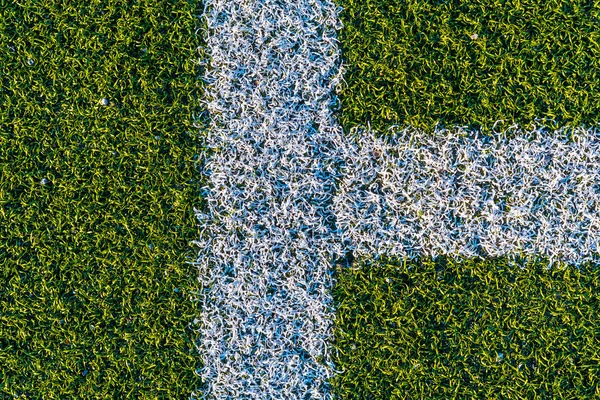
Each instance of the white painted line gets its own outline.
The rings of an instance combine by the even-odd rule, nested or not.
[[[213,151],[204,168],[211,181],[205,195],[207,214],[198,213],[203,231],[198,259],[201,315],[198,321],[198,348],[203,364],[200,374],[205,384],[201,392],[191,396],[211,399],[331,399],[327,382],[334,372],[328,346],[333,338],[332,259],[351,250],[357,255],[388,255],[406,257],[447,255],[478,256],[540,255],[576,264],[597,258],[600,238],[600,136],[596,130],[580,128],[569,139],[564,132],[513,132],[509,135],[482,136],[459,129],[439,130],[433,135],[409,129],[401,131],[391,139],[376,139],[370,131],[344,136],[332,117],[336,89],[342,74],[335,31],[339,29],[338,10],[332,0],[206,0],[204,16],[207,22],[206,41],[211,60],[207,77],[206,106],[212,117],[206,145]]]
[[[201,247],[198,261],[202,314],[199,323],[198,349],[204,366],[200,373],[205,383],[201,397],[215,399],[330,399],[327,382],[333,370],[327,346],[332,338],[334,313],[330,289],[333,283],[331,266],[332,255],[338,253],[331,205],[336,165],[327,150],[340,140],[341,130],[333,121],[331,109],[335,102],[334,90],[341,77],[335,29],[339,29],[336,6],[329,0],[206,0],[205,15],[208,27],[206,40],[211,60],[208,75],[207,106],[212,118],[207,145],[215,151],[205,166],[211,184],[206,196],[208,207],[207,216],[198,213],[204,232],[197,244]]]
[[[337,227],[356,255],[385,255],[408,257],[448,255],[465,257],[530,256],[544,256],[551,260],[577,264],[597,259],[600,248],[600,134],[596,128],[579,128],[570,134],[564,129],[552,132],[537,130],[523,132],[513,127],[512,132],[483,136],[457,128],[428,134],[412,129],[404,129],[384,141],[363,130],[339,147],[344,159],[341,182],[334,201]]]

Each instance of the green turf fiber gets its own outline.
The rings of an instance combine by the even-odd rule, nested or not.
[[[193,162],[200,142],[191,116],[198,113],[201,90],[196,50],[200,39],[196,34],[202,2],[194,0],[100,0],[78,1],[46,0],[0,1],[0,282],[0,398],[89,399],[184,399],[199,385],[193,333],[187,324],[199,313],[191,299],[195,286],[195,270],[184,262],[196,253],[188,244],[198,236],[192,205],[199,206],[198,175]],[[110,101],[106,107],[99,104],[104,97]]]
[[[461,125],[488,131],[500,120],[494,129],[501,130],[514,123],[526,128],[535,118],[540,119],[537,125],[552,127],[598,123],[600,88],[600,6],[598,2],[578,0],[565,1],[513,0],[336,0],[344,9],[340,16],[344,26],[339,36],[346,69],[345,84],[340,93],[342,110],[340,121],[346,129],[369,123],[375,130],[384,131],[393,123],[403,127],[409,125],[429,130],[438,123],[443,126]]]
[[[509,265],[503,260],[454,262],[442,259],[406,263],[390,260],[361,262],[358,269],[340,268],[334,296],[338,306],[335,333],[339,352],[335,360],[337,369],[345,371],[334,378],[334,388],[340,399],[590,399],[600,397],[600,321],[597,316],[600,305],[600,272],[597,267],[585,266],[580,271],[573,267],[546,270],[546,264],[537,263],[523,270]]]

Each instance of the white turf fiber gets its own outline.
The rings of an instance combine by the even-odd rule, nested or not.
[[[578,128],[570,132],[564,129],[552,132],[536,129],[524,132],[514,127],[503,134],[482,136],[456,127],[451,130],[439,129],[433,134],[410,129],[397,132],[388,139],[376,139],[372,133],[362,131],[340,147],[344,162],[341,181],[334,200],[335,215],[341,238],[356,255],[383,255],[413,258],[423,256],[496,257],[500,256],[541,257],[577,265],[590,260],[597,260],[600,247],[600,134],[597,128]]]
[[[333,283],[331,266],[332,255],[336,254],[331,203],[333,194],[335,167],[328,152],[342,132],[333,120],[331,108],[335,101],[334,90],[340,77],[339,56],[335,33],[339,26],[336,6],[328,0],[207,0],[204,14],[208,27],[206,41],[211,60],[207,77],[207,106],[212,118],[207,145],[215,150],[205,167],[210,179],[207,215],[197,214],[205,231],[197,244],[201,247],[197,264],[201,289],[200,302],[203,312],[199,322],[199,350],[204,367],[200,373],[205,383],[201,397],[214,399],[330,399],[327,382],[333,371],[327,345],[332,340],[334,311],[330,291]]]

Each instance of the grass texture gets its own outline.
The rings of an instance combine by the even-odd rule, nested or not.
[[[336,337],[338,349],[336,368],[345,371],[334,378],[334,389],[340,399],[452,399],[475,398],[498,399],[587,399],[600,397],[600,359],[597,351],[600,345],[600,323],[596,315],[600,305],[600,278],[598,268],[590,266],[547,269],[542,261],[521,269],[502,260],[476,260],[454,261],[447,259],[408,262],[386,259],[377,262],[373,260],[362,262],[360,268],[340,268],[334,296],[338,305],[336,321]]]
[[[193,164],[199,142],[192,117],[197,112],[201,86],[196,58],[199,0],[84,1],[36,0],[0,1],[0,282],[0,397],[40,399],[95,398],[183,399],[197,386],[194,334],[188,325],[198,311],[191,299],[195,284],[195,269],[184,262],[195,254],[188,242],[198,236],[193,208],[199,202],[198,175]]]
[[[600,324],[596,318],[599,305],[600,268],[595,265],[546,269],[548,262],[530,262],[524,270],[504,259],[472,259],[426,258],[409,262],[398,258],[360,259],[353,262],[353,268],[340,267],[334,294],[336,304],[335,369],[343,371],[332,380],[334,392],[341,399],[447,399],[478,398],[501,399],[584,399],[600,397],[600,357]],[[436,126],[503,131],[516,123],[526,130],[542,127],[554,129],[596,124],[600,105],[593,100],[600,94],[600,33],[597,28],[600,15],[600,4],[586,1],[414,0],[338,0],[344,27],[339,35],[346,71],[340,93],[341,108],[340,121],[346,130],[367,125],[381,134],[393,126],[420,128],[432,136]]]
[[[431,130],[437,123],[442,126],[459,125],[487,131],[493,128],[501,130],[515,123],[527,128],[535,119],[538,126],[557,127],[597,123],[600,104],[596,100],[600,94],[600,3],[581,0],[552,0],[542,2],[535,0],[337,0],[344,9],[340,16],[344,26],[339,36],[346,66],[345,84],[340,93],[342,110],[340,120],[345,129],[369,123],[372,128],[382,131],[394,124]]]

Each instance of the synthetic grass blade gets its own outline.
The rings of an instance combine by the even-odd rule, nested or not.
[[[576,264],[597,259],[600,242],[600,219],[597,211],[600,204],[600,134],[597,129],[560,130],[552,132],[541,130],[508,132],[493,136],[484,136],[458,128],[453,130],[438,129],[432,134],[407,128],[395,136],[379,139],[364,131],[353,144],[342,147],[345,151],[341,185],[334,200],[337,225],[344,240],[351,242],[356,255],[382,254],[405,257],[449,255],[498,257],[503,256],[540,256],[552,260]]]
[[[202,94],[201,71],[193,60],[200,41],[196,34],[200,2],[183,0],[89,1],[40,0],[0,1],[0,399],[185,399],[201,382],[194,372],[197,362],[195,333],[187,326],[198,312],[191,298],[197,289],[193,267],[185,263],[196,255],[189,241],[198,235],[193,205],[199,203],[199,176],[194,164],[202,131],[194,129],[194,114],[202,111],[198,99]]]
[[[588,123],[597,124],[600,105],[596,100],[600,94],[600,3],[586,0],[471,0],[467,1],[413,0],[335,0],[344,10],[339,14],[344,27],[339,34],[346,72],[340,93],[341,109],[340,121],[345,129],[370,123],[371,127],[383,133],[390,124],[416,127],[431,131],[438,124],[450,127],[456,124],[490,131],[494,125],[502,131],[514,123],[525,126],[533,121],[554,129],[568,125],[575,127]]]
[[[335,168],[326,150],[341,133],[332,118],[331,107],[335,101],[333,92],[340,79],[335,30],[338,26],[336,7],[329,0],[241,0],[211,0],[206,2],[205,15],[208,27],[207,44],[211,59],[210,72],[206,75],[208,106],[212,119],[207,146],[215,151],[205,166],[211,185],[207,193],[208,213],[198,215],[206,233],[198,243],[201,248],[198,260],[202,310],[199,349],[204,367],[200,373],[206,384],[203,395],[209,398],[262,399],[328,399],[327,381],[332,372],[327,344],[332,336],[331,263],[333,240],[331,202]]]
[[[428,259],[409,261],[383,257],[375,261],[370,257],[356,260],[356,268],[340,269],[333,295],[336,302],[335,364],[340,373],[333,378],[333,391],[340,400],[387,399],[502,399],[521,400],[544,399],[595,399],[600,397],[600,363],[598,357],[600,322],[597,316],[600,305],[600,271],[597,265],[583,265],[579,267],[549,268],[547,262],[528,263],[527,268],[515,268],[507,259],[467,260],[456,261],[450,258]]]

